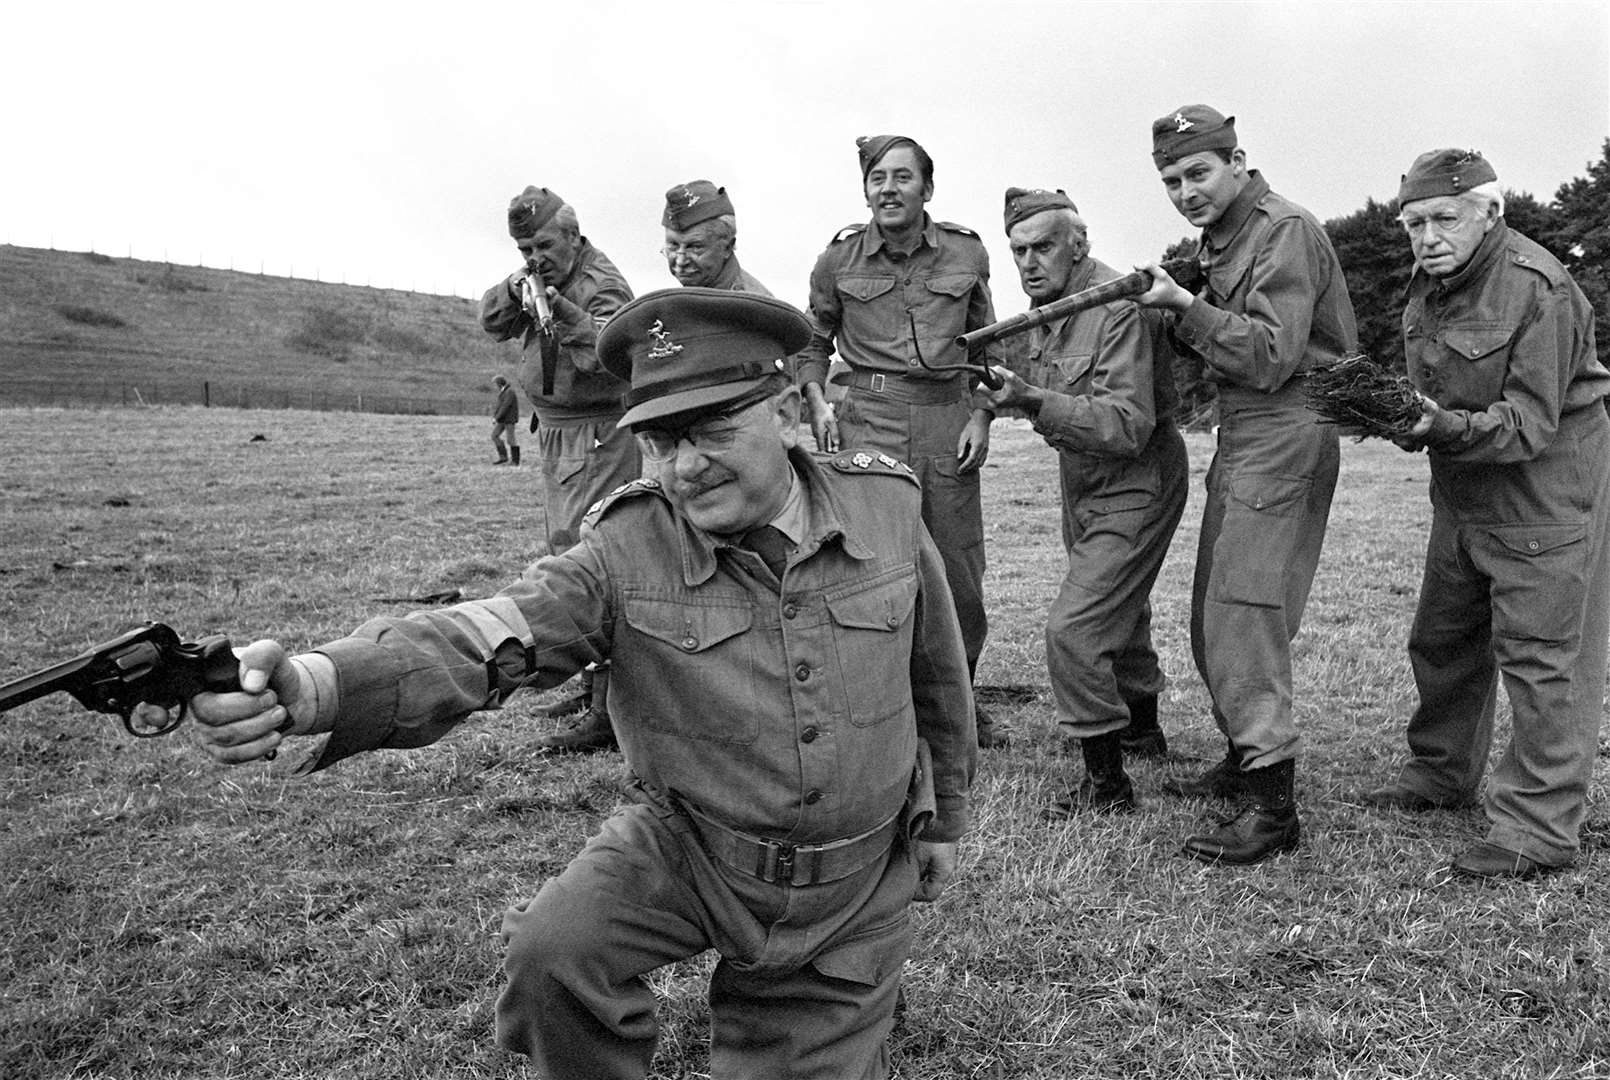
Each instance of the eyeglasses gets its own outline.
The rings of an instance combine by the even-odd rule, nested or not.
[[[673,425],[661,424],[653,427],[635,426],[634,432],[644,457],[651,461],[662,462],[676,457],[678,444],[685,440],[696,449],[706,453],[719,453],[731,448],[742,430],[741,426],[732,422],[736,417],[763,402],[752,401],[718,413],[705,415],[683,424]]]
[[[1398,219],[1410,236],[1420,236],[1429,224],[1439,233],[1446,233],[1456,231],[1469,223],[1472,217],[1462,210],[1446,210],[1427,215],[1400,215]]]
[[[667,259],[682,256],[695,260],[706,254],[710,249],[710,245],[700,241],[682,244],[668,245],[659,249],[659,253]]]

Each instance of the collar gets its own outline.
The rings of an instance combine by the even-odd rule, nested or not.
[[[889,242],[874,219],[869,224],[863,236],[863,250],[868,255],[874,255],[885,248]],[[925,243],[936,250],[939,245],[939,230],[937,224],[925,210],[922,226],[916,251]]]
[[[838,539],[846,553],[856,559],[870,559],[875,551],[862,537],[867,527],[857,528],[824,482],[822,469],[808,452],[797,447],[788,452],[793,475],[789,500],[773,523],[800,549],[800,559],[808,558],[830,541]],[[676,518],[682,552],[685,585],[693,587],[707,582],[717,571],[717,551],[737,547],[737,542],[700,530],[679,514]],[[797,491],[797,510],[791,510]]]
[[[803,488],[797,473],[791,472],[791,481],[788,495],[783,506],[775,517],[768,523],[779,530],[797,549],[809,532],[809,509],[803,497]]]
[[[1270,188],[1257,169],[1249,170],[1247,183],[1219,219],[1203,230],[1203,248],[1216,253],[1223,251],[1246,224],[1258,202],[1270,192]]]
[[[734,252],[727,259],[717,277],[706,288],[726,290],[732,290],[740,279],[742,271],[737,257]]]
[[[1501,217],[1487,233],[1469,260],[1453,275],[1435,282],[1434,289],[1445,294],[1458,291],[1474,279],[1483,275],[1507,245],[1509,231],[1506,223]],[[1416,274],[1421,273],[1417,266]]]
[[[586,237],[582,235],[571,270],[563,282],[556,287],[556,291],[562,294],[566,294],[572,285],[583,273],[590,266],[594,249]]]

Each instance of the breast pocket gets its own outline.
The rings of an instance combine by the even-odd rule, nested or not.
[[[1490,325],[1446,328],[1441,336],[1442,367],[1439,376],[1433,376],[1429,382],[1444,393],[1431,395],[1445,407],[1475,410],[1485,409],[1502,398],[1509,365],[1514,327]]]
[[[1093,363],[1093,353],[1058,354],[1051,358],[1058,382],[1051,387],[1070,394],[1079,394],[1085,392],[1081,387],[1088,379]]]
[[[1207,268],[1204,300],[1216,306],[1223,306],[1236,297],[1248,291],[1247,283],[1252,265],[1250,258],[1211,266]]]
[[[627,597],[622,609],[631,642],[616,642],[616,663],[633,668],[632,686],[667,688],[667,692],[655,700],[634,702],[634,719],[646,728],[686,738],[745,744],[755,741],[759,730],[758,709],[733,705],[737,698],[753,699],[749,689],[757,677],[753,645],[749,637],[754,615],[746,604],[699,606],[664,598]],[[679,686],[698,686],[699,693],[675,694],[668,689]]]
[[[837,288],[843,300],[859,303],[869,303],[889,292],[894,286],[893,278],[873,277],[846,277],[837,279]]]
[[[907,571],[894,578],[823,598],[834,627],[833,642],[845,712],[856,726],[872,726],[912,711],[909,664],[918,581],[914,573]]]
[[[968,299],[980,280],[973,272],[936,275],[923,281],[921,290],[913,297],[914,313],[921,336],[924,350],[940,354],[943,363],[955,363],[962,359],[953,340],[966,331]]]

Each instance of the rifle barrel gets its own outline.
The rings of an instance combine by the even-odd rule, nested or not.
[[[1151,285],[1152,277],[1145,271],[1136,271],[958,336],[955,343],[965,350],[1019,334],[1058,318],[1142,293]],[[1177,279],[1183,273],[1188,275],[1196,269],[1196,259],[1179,259],[1162,263],[1160,268]]]

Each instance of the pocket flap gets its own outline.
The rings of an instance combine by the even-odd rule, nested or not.
[[[826,598],[825,603],[834,621],[842,627],[892,632],[902,626],[912,614],[917,590],[917,581],[915,575],[846,594]]]
[[[977,275],[971,273],[937,275],[929,278],[924,283],[926,288],[932,292],[958,298],[966,296],[978,281]]]
[[[670,601],[639,597],[627,597],[624,607],[624,619],[633,629],[670,644],[687,653],[699,653],[748,630],[752,624],[752,612],[746,607],[695,607]]]
[[[1492,528],[1492,535],[1509,550],[1521,555],[1536,556],[1584,540],[1586,536],[1586,524],[1561,523],[1557,524],[1524,524]]]
[[[1450,328],[1443,332],[1443,342],[1449,350],[1469,360],[1479,359],[1506,346],[1513,335],[1513,330],[1509,328]]]
[[[890,291],[894,285],[894,278],[845,277],[838,280],[837,287],[841,293],[856,300],[869,301]]]
[[[862,933],[817,955],[810,963],[821,973],[828,977],[867,986],[878,986],[902,967],[909,950],[909,917],[903,913],[897,921]]]
[[[1256,510],[1267,511],[1276,509],[1306,497],[1311,487],[1311,482],[1308,478],[1261,474],[1250,474],[1233,477],[1229,484],[1229,496],[1240,504]]]

